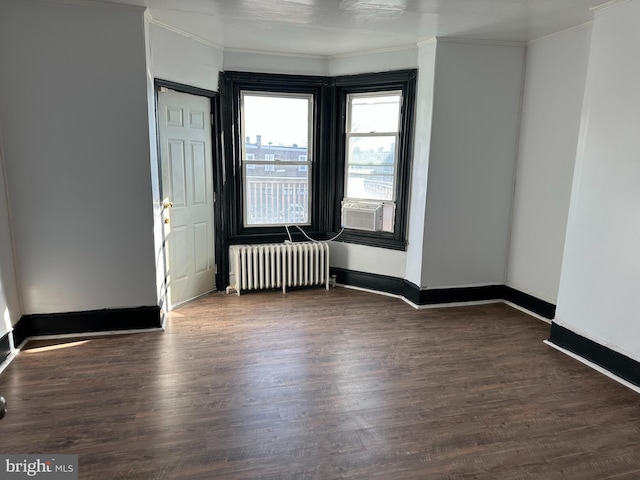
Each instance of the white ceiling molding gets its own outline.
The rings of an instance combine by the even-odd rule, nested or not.
[[[594,12],[597,11],[609,8],[617,5],[620,4],[628,2],[630,0],[612,0],[591,8],[589,9]]]
[[[590,27],[593,25],[593,21],[589,21],[582,24],[559,31],[527,42],[527,45],[532,45],[540,41],[559,35],[583,28]]]
[[[489,45],[496,46],[519,47],[525,47],[527,42],[521,41],[507,41],[501,40],[479,39],[463,37],[442,37],[438,36],[436,39],[438,43],[453,43],[466,44]]]
[[[331,59],[337,59],[354,57],[359,56],[371,55],[380,54],[399,51],[414,50],[417,48],[417,45],[406,45],[402,46],[384,48],[368,50],[351,52],[345,53],[328,55],[326,58]]]
[[[266,55],[284,57],[306,58],[317,59],[327,59],[327,56],[323,55],[311,54],[304,54],[283,52],[249,49],[226,47],[221,49],[226,53],[250,54],[255,55]]]
[[[417,43],[417,47],[421,47],[431,45],[437,43],[437,37],[429,37],[429,38],[422,40]]]
[[[146,15],[150,23],[159,27],[167,30],[195,41],[218,50],[223,51],[224,49],[222,46],[193,34],[190,33],[160,21],[154,18],[152,14],[148,10]]]

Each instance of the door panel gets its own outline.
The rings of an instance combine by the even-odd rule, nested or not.
[[[184,126],[183,121],[183,110],[181,107],[173,105],[168,105],[166,109],[166,119],[167,117],[166,125],[171,126],[182,127]]]
[[[186,207],[186,194],[185,170],[184,151],[184,142],[179,140],[169,140],[170,158],[170,183],[164,191],[170,195],[171,201],[175,207]]]
[[[205,128],[205,112],[200,112],[192,110],[190,112],[190,128],[194,128],[203,129]]]
[[[194,225],[194,239],[195,247],[194,245],[195,257],[195,272],[200,273],[205,271],[209,268],[208,247],[209,238],[208,231],[208,225],[204,222],[200,223]]]
[[[172,254],[172,263],[170,264],[169,275],[174,285],[178,282],[183,280],[188,279],[189,269],[189,252],[191,249],[188,239],[188,232],[186,226],[177,226],[173,225],[170,235],[167,235],[169,242],[169,247]]]
[[[211,143],[210,106],[208,98],[163,89],[158,95],[159,127],[163,201],[166,206],[164,213],[165,229],[165,253],[168,301],[170,308],[204,294],[215,290],[214,224],[212,147]]]
[[[193,187],[193,205],[204,205],[206,202],[207,191],[206,176],[205,144],[202,142],[191,142],[192,157]]]

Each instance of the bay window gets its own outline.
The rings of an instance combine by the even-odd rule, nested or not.
[[[401,250],[406,249],[406,226],[413,133],[416,69],[391,72],[332,77],[232,72],[222,72],[220,80],[223,168],[223,211],[225,215],[221,229],[227,244],[281,242],[290,236],[285,227],[297,225],[309,235],[320,240],[332,237],[344,230],[336,240]],[[344,204],[374,207],[383,214],[380,228],[360,228],[357,223],[344,223],[343,210]]]

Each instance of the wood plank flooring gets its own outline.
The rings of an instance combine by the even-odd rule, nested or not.
[[[31,343],[0,377],[0,394],[7,398],[10,412],[0,423],[0,453],[40,453],[79,454],[80,479],[300,479],[490,479],[640,479],[640,396],[542,343],[550,326],[504,304],[417,310],[396,299],[338,287],[328,292],[320,289],[235,295],[213,294],[172,312],[165,332]]]

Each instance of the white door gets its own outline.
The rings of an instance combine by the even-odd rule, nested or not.
[[[158,95],[158,112],[162,190],[164,211],[164,242],[168,304],[170,308],[215,290],[214,224],[211,128],[210,98],[176,92],[162,87]]]

